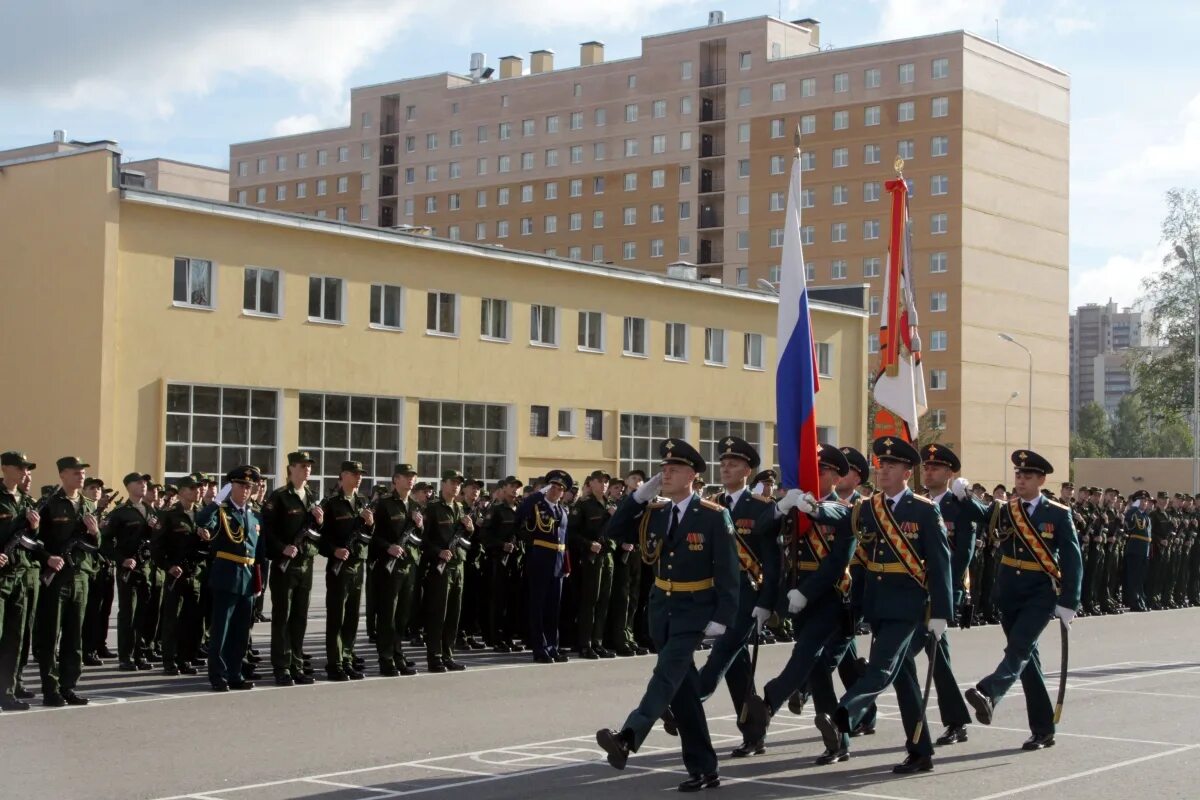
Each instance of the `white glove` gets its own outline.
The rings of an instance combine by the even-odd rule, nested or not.
[[[930,633],[935,640],[940,640],[945,633],[948,627],[948,620],[933,618],[928,621],[927,626]]]
[[[640,504],[644,504],[648,503],[658,495],[658,491],[662,483],[662,475],[661,471],[645,482],[634,492],[633,496],[636,502]]]
[[[707,625],[704,631],[704,638],[711,638],[721,636],[726,630],[726,626],[720,623],[711,620]]]
[[[757,629],[761,630],[769,619],[772,613],[770,609],[762,607],[756,607],[752,610],[751,617],[755,620]]]
[[[960,477],[951,482],[950,489],[954,496],[960,500],[965,500],[969,492],[969,482],[964,477]]]
[[[547,483],[539,489],[537,490],[540,494],[544,495],[548,493],[548,491],[552,488],[552,484]]]
[[[765,489],[765,483],[759,482],[752,488],[751,493],[754,495],[762,496]]]
[[[1073,609],[1068,608],[1061,606],[1056,606],[1054,610],[1054,616],[1069,625],[1071,623],[1077,612]]]
[[[218,493],[215,499],[216,504],[222,504],[229,496],[232,490],[232,482],[230,482],[225,484]]]
[[[792,614],[799,614],[806,606],[808,602],[807,598],[797,589],[792,589],[787,593],[788,605],[788,611]]]
[[[813,512],[816,507],[816,500],[811,494],[798,489],[790,489],[778,503],[778,508],[781,513],[786,514],[794,508],[803,513],[808,514]]]

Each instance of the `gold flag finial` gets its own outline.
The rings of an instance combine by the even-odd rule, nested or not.
[[[901,157],[898,156],[895,160],[893,165],[897,176],[902,176],[903,169],[905,164],[905,160]]]

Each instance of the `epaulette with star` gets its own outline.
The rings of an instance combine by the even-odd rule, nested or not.
[[[711,510],[718,511],[726,511],[725,507],[718,503],[705,499],[700,499],[700,505]]]

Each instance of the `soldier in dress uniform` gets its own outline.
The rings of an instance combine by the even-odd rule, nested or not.
[[[1152,544],[1147,584],[1147,594],[1151,610],[1161,610],[1166,608],[1162,595],[1170,549],[1176,530],[1176,521],[1170,510],[1170,497],[1166,491],[1158,491],[1156,498],[1156,505],[1151,514]]]
[[[1138,490],[1130,498],[1124,521],[1126,531],[1124,600],[1130,610],[1136,612],[1146,612],[1150,610],[1146,600],[1145,591],[1146,573],[1149,562],[1152,538],[1150,510],[1152,506],[1151,494],[1145,490]]]
[[[4,475],[0,487],[0,709],[7,711],[28,710],[29,704],[19,696],[18,671],[27,614],[32,614],[25,586],[25,578],[27,571],[37,575],[36,565],[28,551],[21,544],[21,537],[35,538],[40,520],[31,507],[31,501],[21,488],[21,482],[37,466],[22,453],[7,451],[0,455],[0,471]]]
[[[866,552],[866,577],[863,600],[865,616],[874,636],[866,673],[842,697],[833,715],[820,714],[816,720],[828,751],[837,751],[881,692],[894,683],[904,725],[907,759],[892,770],[901,775],[931,770],[933,747],[921,713],[921,692],[913,655],[926,630],[938,640],[945,633],[953,607],[950,556],[944,524],[936,504],[913,493],[906,485],[921,457],[910,443],[894,437],[875,439],[872,450],[879,463],[877,478],[879,488],[863,506],[856,533]],[[921,734],[914,744],[913,738],[918,721],[921,725]]]
[[[634,632],[634,624],[638,608],[641,578],[641,561],[632,542],[617,542],[614,557],[614,568],[613,585],[608,618],[608,645],[620,658],[647,654],[648,650],[638,644]],[[611,516],[629,490],[625,482],[611,480],[606,501],[606,511]]]
[[[358,630],[367,543],[374,528],[374,516],[366,498],[357,492],[362,480],[363,465],[356,461],[344,461],[340,467],[338,488],[321,502],[323,517],[321,527],[320,552],[327,558],[326,575],[326,671],[329,681],[362,680],[361,660],[356,661],[353,649]]]
[[[453,658],[453,648],[456,641],[461,612],[464,564],[471,546],[470,536],[474,531],[474,523],[468,511],[458,499],[464,476],[455,469],[443,471],[439,496],[428,503],[424,513],[423,542],[427,567],[425,594],[426,606],[426,647],[430,672],[464,671],[465,665]]]
[[[611,596],[616,544],[606,531],[610,516],[605,496],[611,477],[602,470],[595,470],[585,480],[583,497],[571,508],[568,545],[571,551],[578,592],[578,605],[576,647],[579,656],[586,659],[612,658],[617,655],[603,646],[603,642]]]
[[[922,482],[930,498],[938,507],[945,525],[951,553],[951,570],[954,606],[963,627],[969,627],[973,613],[967,574],[976,540],[976,531],[985,527],[990,508],[968,493],[969,483],[964,477],[954,477],[962,470],[959,458],[948,446],[935,443],[922,448]],[[968,741],[966,727],[970,722],[970,714],[951,668],[949,641],[944,634],[937,642],[937,653],[934,668],[934,675],[940,719],[946,731],[935,741],[938,747]]]
[[[515,641],[524,623],[520,613],[522,602],[524,547],[516,517],[518,493],[524,484],[516,476],[508,476],[500,481],[496,498],[490,505],[482,523],[479,538],[485,553],[485,575],[487,582],[486,624],[488,637],[494,651],[502,653],[519,652],[525,648]]]
[[[638,540],[643,561],[655,572],[649,603],[649,628],[658,652],[654,671],[640,703],[619,729],[600,729],[596,740],[607,753],[610,765],[623,770],[630,752],[636,752],[669,705],[677,722],[688,778],[678,788],[687,793],[719,785],[718,766],[700,696],[700,678],[694,663],[694,653],[702,638],[722,635],[738,614],[739,573],[734,528],[728,511],[718,504],[705,501],[690,490],[695,476],[706,469],[705,461],[689,443],[670,438],[659,445],[662,471],[624,500],[610,521],[614,535],[628,541]],[[661,489],[666,502],[653,502]]]
[[[1022,684],[1032,736],[1022,745],[1025,750],[1037,750],[1054,745],[1054,713],[1042,673],[1036,641],[1048,623],[1054,616],[1069,625],[1078,610],[1081,586],[1082,562],[1075,528],[1068,508],[1042,496],[1040,490],[1054,467],[1043,457],[1030,450],[1017,450],[1011,455],[1015,470],[1014,497],[993,512],[990,524],[998,533],[1001,549],[997,589],[1002,625],[1007,640],[1004,657],[994,672],[967,691],[966,696],[981,724],[991,724],[995,707],[1019,678]]]
[[[117,586],[118,608],[117,630],[119,669],[123,671],[151,670],[151,665],[143,657],[153,644],[147,637],[151,581],[155,565],[151,552],[151,540],[155,534],[156,512],[144,502],[147,486],[142,474],[134,472],[125,476],[123,481],[128,499],[109,514],[102,528],[102,538],[111,540],[113,558],[117,565]]]
[[[268,585],[271,593],[271,662],[276,685],[313,684],[314,678],[305,672],[302,655],[312,586],[315,558],[319,551],[319,531],[324,520],[324,510],[308,484],[315,461],[307,451],[295,451],[288,454],[287,483],[271,492],[263,505],[262,520],[266,549],[270,556]]]
[[[410,496],[416,472],[411,464],[401,463],[394,467],[391,492],[374,503],[375,530],[369,548],[368,567],[374,575],[371,583],[376,595],[375,601],[377,646],[381,675],[389,677],[400,675],[411,676],[418,672],[403,653],[402,641],[412,609],[413,592],[419,576],[422,532],[424,521],[420,508]]]
[[[740,437],[728,436],[717,443],[720,478],[723,490],[714,500],[728,511],[734,525],[735,539],[740,571],[740,583],[737,616],[724,633],[715,640],[706,662],[699,672],[701,697],[704,702],[714,693],[723,677],[740,720],[744,700],[755,691],[749,647],[752,635],[761,630],[774,611],[779,597],[781,567],[775,504],[767,498],[752,493],[747,481],[760,464],[760,456],[752,445]],[[766,752],[759,733],[748,737],[731,754],[739,758]]]
[[[164,586],[162,612],[163,668],[166,675],[194,675],[198,672],[191,662],[196,656],[196,640],[188,633],[198,623],[201,573],[199,567],[208,555],[207,544],[212,538],[212,532],[196,523],[196,507],[200,485],[191,475],[176,480],[177,503],[158,518],[159,529],[152,541],[153,558],[156,564],[165,571],[167,578]]]
[[[225,475],[228,483],[214,501],[202,508],[195,523],[211,532],[210,551],[212,558],[207,577],[211,590],[211,620],[208,656],[208,676],[213,691],[246,690],[254,688],[254,683],[243,678],[242,671],[253,613],[253,596],[263,588],[263,579],[257,567],[265,551],[258,518],[249,505],[252,492],[262,476],[254,466],[240,466]]]
[[[527,495],[518,508],[516,514],[517,524],[522,527],[529,546],[525,558],[526,577],[528,587],[529,645],[534,661],[539,663],[568,662],[567,654],[559,650],[559,628],[563,580],[571,571],[570,560],[566,550],[569,524],[567,511],[559,504],[566,491],[575,487],[572,477],[564,470],[551,470],[545,477],[545,483],[541,488]]]

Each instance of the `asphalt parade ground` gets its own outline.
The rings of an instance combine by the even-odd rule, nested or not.
[[[654,656],[536,666],[527,654],[499,655],[486,651],[464,654],[465,673],[425,675],[423,654],[411,653],[423,674],[397,678],[377,678],[374,655],[363,636],[357,651],[368,658],[366,681],[279,688],[267,677],[251,692],[210,693],[203,676],[169,678],[158,672],[122,673],[113,664],[87,669],[79,691],[92,699],[88,707],[44,708],[0,714],[0,797],[232,800],[370,800],[411,796],[489,800],[566,795],[582,798],[669,797],[684,775],[677,741],[657,728],[622,773],[610,767],[593,739],[596,728],[618,726],[641,696]],[[811,763],[823,748],[808,707],[799,718],[782,709],[769,730],[766,755],[738,760],[727,755],[739,742],[728,692],[722,686],[706,706],[721,768],[720,798],[874,798],[878,800],[995,800],[999,798],[1194,798],[1200,794],[1200,609],[1080,619],[1073,625],[1067,701],[1055,748],[1027,754],[1019,747],[1028,734],[1020,686],[999,706],[992,726],[970,725],[968,742],[937,750],[933,773],[895,777],[889,769],[903,758],[901,728],[894,693],[882,694],[877,734],[853,739],[851,760],[822,768]],[[969,685],[994,667],[1004,647],[999,625],[950,632],[954,669],[960,684]],[[1041,643],[1052,696],[1057,684],[1059,633],[1049,625]],[[308,648],[321,676],[323,616],[321,599],[315,596]],[[777,675],[792,645],[778,644],[761,649],[759,678]],[[267,654],[268,624],[254,629],[256,644]],[[929,724],[935,737],[942,730],[932,700]]]

